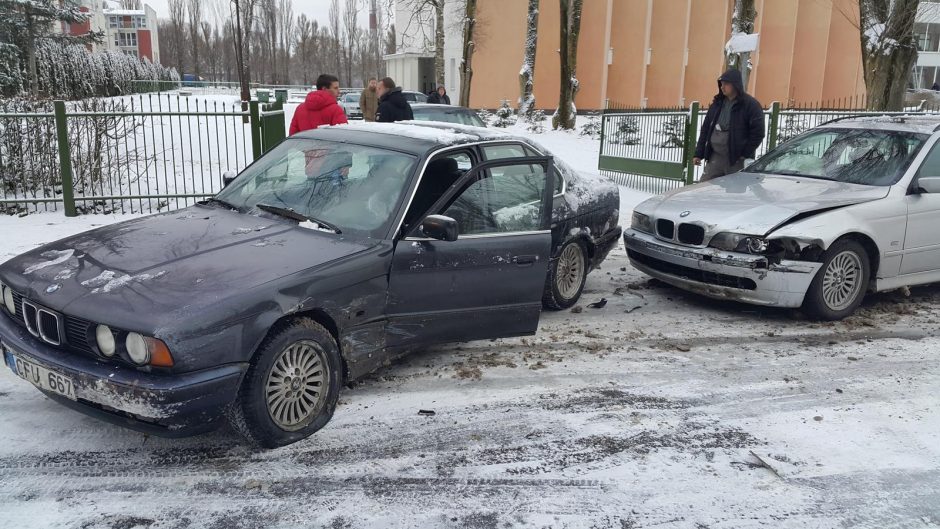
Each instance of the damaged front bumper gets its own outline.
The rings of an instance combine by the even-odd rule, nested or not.
[[[648,275],[680,288],[717,299],[725,299],[767,306],[797,308],[801,306],[809,287],[822,263],[802,261],[783,261],[772,264],[766,256],[728,252],[712,248],[697,248],[687,247],[660,240],[651,235],[630,229],[624,232],[624,243],[632,265]]]
[[[214,429],[224,414],[224,410],[235,398],[246,365],[232,364],[190,373],[148,373],[126,366],[109,363],[91,356],[52,347],[38,340],[4,314],[0,314],[0,341],[3,345],[5,363],[9,361],[9,354],[24,358],[28,361],[67,378],[74,387],[74,400],[39,388],[44,394],[60,403],[83,413],[108,422],[158,436],[177,437],[192,435]]]

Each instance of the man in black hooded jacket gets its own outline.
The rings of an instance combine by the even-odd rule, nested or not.
[[[732,69],[724,73],[718,80],[719,92],[715,97],[706,115],[695,152],[694,165],[700,165],[703,160],[707,161],[701,182],[743,170],[745,159],[754,159],[756,150],[761,144],[765,135],[763,107],[756,99],[745,92],[740,71]]]
[[[376,113],[376,122],[392,123],[398,121],[413,120],[414,118],[411,106],[405,98],[400,87],[396,87],[394,80],[388,77],[386,77],[379,82],[377,86],[377,92],[379,96],[379,102],[378,109]]]

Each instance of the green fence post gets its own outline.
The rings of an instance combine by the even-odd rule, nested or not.
[[[778,139],[779,118],[780,112],[780,104],[778,101],[774,101],[771,107],[771,111],[769,127],[768,151],[772,150],[776,147]]]
[[[698,133],[698,118],[700,110],[700,104],[697,100],[691,104],[690,111],[690,118],[689,125],[687,129],[685,150],[686,156],[686,166],[685,185],[690,185],[694,184],[695,170],[694,159]]]
[[[262,155],[262,131],[259,113],[259,103],[255,100],[249,101],[250,121],[250,126],[252,137],[252,147],[253,157],[256,161]]]
[[[59,154],[60,176],[62,183],[63,202],[66,216],[71,217],[77,216],[77,212],[74,197],[74,188],[71,157],[68,133],[66,110],[64,101],[58,100],[54,102],[54,116],[57,134],[57,143]]]

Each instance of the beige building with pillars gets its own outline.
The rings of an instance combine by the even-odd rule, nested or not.
[[[695,100],[709,103],[717,91],[716,80],[724,68],[724,47],[730,36],[733,0],[584,0],[577,75],[581,85],[576,102],[579,109],[602,109],[607,100],[616,105],[649,108],[684,106]],[[766,105],[775,100],[785,104],[807,104],[865,95],[856,0],[756,0],[757,18],[754,31],[760,34],[759,48],[752,56],[753,67],[747,89]],[[527,4],[526,0],[479,0],[477,49],[473,57],[472,106],[493,108],[506,98],[514,104],[519,95],[518,74],[522,62]],[[551,109],[557,104],[559,85],[559,0],[541,0],[535,91],[537,107]]]

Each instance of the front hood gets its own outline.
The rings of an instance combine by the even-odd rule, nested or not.
[[[279,278],[365,250],[368,246],[330,234],[302,228],[293,221],[256,216],[204,206],[193,207],[106,226],[48,244],[10,260],[0,267],[0,275],[15,289],[37,302],[68,314],[96,321],[116,322],[114,316],[145,312],[155,319],[183,308],[206,307],[236,293],[240,293]]]
[[[765,236],[791,219],[798,216],[885,198],[890,191],[889,187],[870,186],[809,178],[758,174],[742,172],[680,189],[640,204],[635,211],[651,216],[653,220],[666,219],[679,223],[691,223],[703,226],[709,236],[722,231]]]

